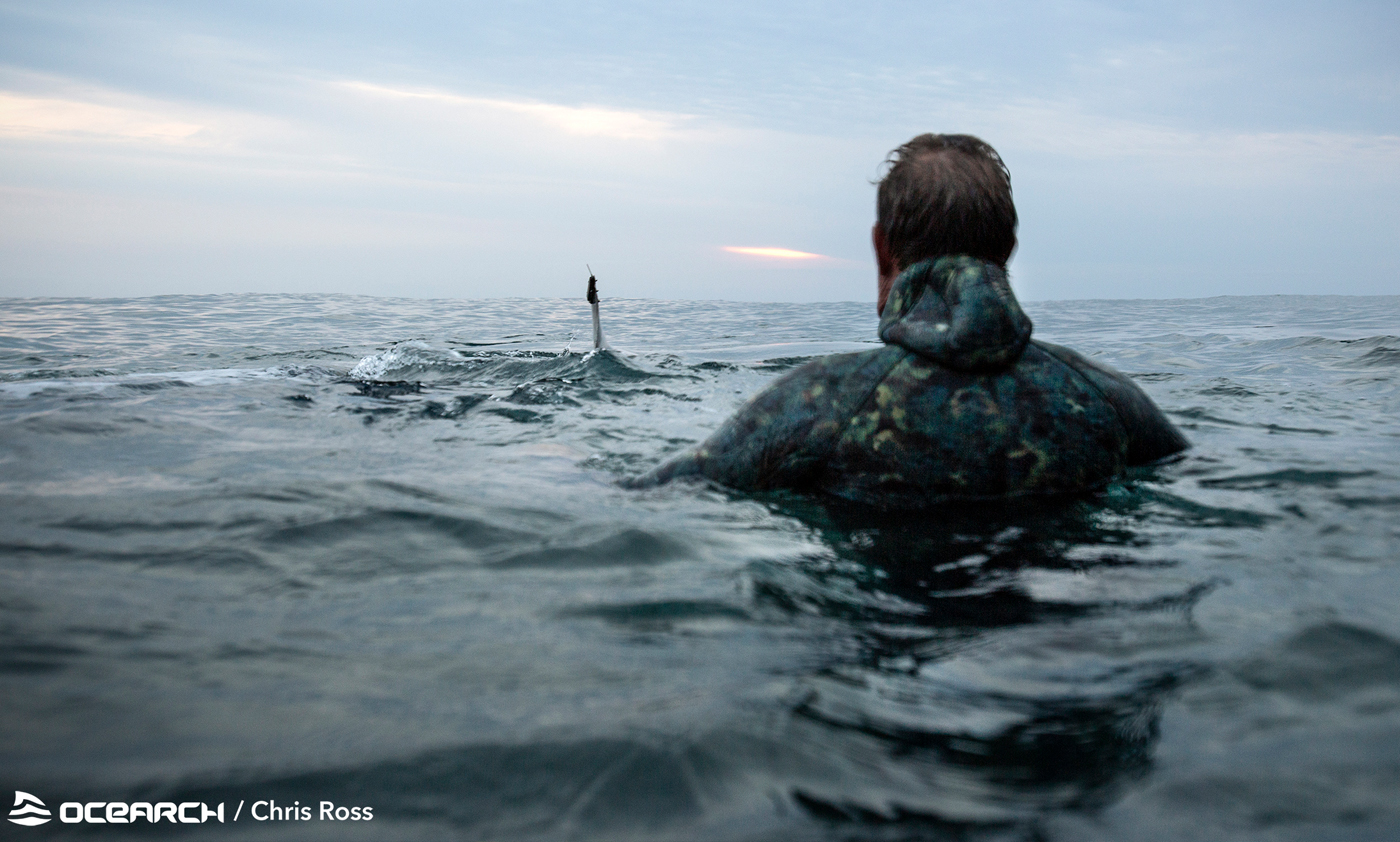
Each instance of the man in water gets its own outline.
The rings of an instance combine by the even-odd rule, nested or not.
[[[783,488],[824,493],[885,508],[913,508],[938,503],[1078,492],[1101,487],[1126,467],[1152,462],[1187,448],[1189,443],[1129,377],[1066,348],[1030,339],[1033,326],[1010,290],[1005,267],[1015,248],[1017,222],[1008,169],[991,146],[969,135],[919,135],[890,154],[888,172],[879,184],[873,240],[879,275],[880,349],[819,358],[786,375],[752,399],[699,447],[654,469],[639,484],[652,484],[697,474],[734,489],[753,491]]]

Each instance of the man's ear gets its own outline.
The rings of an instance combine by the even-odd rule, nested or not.
[[[1009,250],[1000,262],[1001,267],[1005,269],[1007,265],[1018,249],[1019,241],[1013,234],[1012,244]]]
[[[888,246],[884,233],[877,225],[872,228],[872,242],[876,254],[878,274],[877,289],[877,315],[883,315],[883,311],[894,282],[900,270]]]
[[[884,277],[898,274],[895,267],[895,262],[888,247],[884,233],[880,227],[877,225],[872,227],[872,240],[877,262],[877,270],[880,277]]]

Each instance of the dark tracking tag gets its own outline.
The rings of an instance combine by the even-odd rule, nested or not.
[[[586,299],[591,304],[595,304],[599,302],[599,298],[597,290],[597,278],[590,274]]]

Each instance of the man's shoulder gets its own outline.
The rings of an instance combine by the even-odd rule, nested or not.
[[[1111,403],[1117,405],[1126,400],[1147,400],[1146,396],[1131,377],[1106,364],[1068,347],[1033,339],[1030,348],[1044,353],[1046,359],[1055,361],[1073,371],[1090,384]]]
[[[882,348],[815,358],[789,371],[754,396],[693,452],[672,460],[641,479],[640,484],[651,484],[687,474],[701,474],[732,488],[754,490],[778,487],[804,487],[822,466],[833,441],[849,420],[849,415],[888,370],[906,351]]]
[[[1030,345],[1045,352],[1050,356],[1077,370],[1084,371],[1091,371],[1106,376],[1131,382],[1127,376],[1106,364],[1091,358],[1082,353],[1068,347],[1038,339],[1032,339]]]
[[[1155,460],[1188,448],[1189,443],[1141,388],[1127,375],[1105,364],[1069,348],[1034,339],[1031,344],[1072,369],[1092,385],[1119,416],[1129,436],[1129,464],[1139,464]]]
[[[805,376],[818,375],[833,375],[837,376],[853,374],[872,364],[877,364],[908,355],[911,353],[896,346],[882,344],[866,350],[833,354],[814,358],[804,363],[792,373],[796,374],[802,372]]]
[[[828,355],[809,360],[778,378],[761,394],[782,393],[801,393],[830,400],[850,389],[883,377],[894,364],[910,353],[895,346],[883,345],[869,350]]]
[[[849,404],[852,396],[864,396],[906,352],[901,349],[884,346],[873,350],[824,356],[809,360],[784,373],[752,396],[727,423],[725,427],[750,433],[762,429],[786,431],[784,435],[809,428],[815,423],[852,408]]]

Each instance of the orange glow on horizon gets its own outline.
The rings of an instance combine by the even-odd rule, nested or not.
[[[757,247],[723,246],[723,250],[733,253],[754,256],[784,259],[827,259],[827,256],[818,254],[777,247]]]

